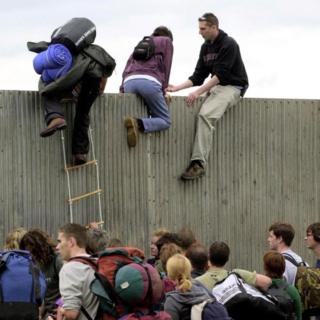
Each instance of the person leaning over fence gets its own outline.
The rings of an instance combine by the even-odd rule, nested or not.
[[[164,91],[168,84],[171,68],[173,53],[173,38],[172,33],[166,26],[159,26],[154,31],[151,36],[144,38],[135,48],[133,54],[130,55],[122,75],[123,79],[120,88],[120,92],[129,93],[135,93],[142,97],[147,107],[151,117],[137,118],[127,117],[124,124],[127,129],[127,140],[129,147],[135,147],[138,137],[138,132],[150,132],[168,129],[171,124],[170,116],[167,101],[169,102],[170,98]]]
[[[63,306],[58,309],[58,319],[72,319],[85,320],[90,319],[84,314],[87,313],[93,320],[97,314],[99,303],[97,297],[91,292],[90,287],[91,282],[94,280],[94,269],[91,265],[75,259],[77,258],[84,259],[89,258],[89,254],[85,251],[88,244],[87,239],[87,231],[85,227],[77,224],[67,224],[59,229],[58,236],[58,242],[57,249],[63,260],[66,261],[61,270],[59,276],[60,278],[59,283],[60,291],[63,303]]]
[[[217,121],[221,118],[227,109],[237,104],[248,88],[248,80],[246,72],[241,56],[239,47],[235,40],[227,35],[223,30],[219,29],[219,22],[217,17],[212,13],[206,13],[198,19],[199,23],[199,32],[205,41],[201,48],[199,58],[193,75],[186,81],[178,85],[169,85],[166,92],[173,92],[194,86],[200,86],[196,90],[190,93],[187,98],[187,103],[190,105],[194,103],[200,95],[206,93],[206,98],[197,117],[197,123],[196,132],[190,164],[181,176],[182,180],[189,180],[201,177],[205,174],[205,168],[207,164],[210,150],[212,145],[213,135]],[[204,84],[203,83],[210,73],[212,78]]]
[[[41,42],[37,43],[27,42],[28,50],[38,53],[33,62],[35,71],[41,75],[39,83],[39,91],[42,99],[42,103],[45,114],[45,119],[47,126],[40,134],[41,137],[48,137],[54,134],[58,130],[66,129],[67,124],[65,118],[61,100],[71,95],[76,96],[76,111],[74,122],[72,137],[72,144],[73,164],[78,165],[86,163],[89,150],[89,142],[88,131],[90,119],[89,114],[91,107],[99,94],[103,93],[106,84],[107,78],[111,76],[116,64],[114,59],[100,46],[93,44],[96,34],[96,30],[95,26],[89,19],[83,18],[73,18],[64,25],[56,29],[51,36],[51,42]]]

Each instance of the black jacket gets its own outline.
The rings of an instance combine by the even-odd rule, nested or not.
[[[243,87],[242,96],[248,87],[248,79],[244,65],[241,56],[239,46],[235,40],[227,35],[223,30],[219,30],[219,36],[213,41],[205,41],[201,48],[198,61],[193,75],[189,78],[192,82],[194,86],[202,85],[205,79],[206,79],[210,73],[212,76],[216,75],[220,81],[220,85],[231,85]]]

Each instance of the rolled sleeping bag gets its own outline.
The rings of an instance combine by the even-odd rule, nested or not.
[[[34,58],[33,63],[34,69],[37,73],[42,75],[42,79],[45,83],[49,83],[66,74],[70,69],[72,65],[73,61],[72,55],[68,49],[64,45],[58,44],[53,44],[48,47],[48,49],[40,53]]]

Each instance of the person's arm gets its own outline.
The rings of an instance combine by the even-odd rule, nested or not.
[[[173,92],[180,91],[180,90],[192,87],[193,85],[192,81],[188,79],[184,82],[178,85],[171,85],[170,83],[166,89],[167,92]]]
[[[268,277],[264,275],[256,273],[255,271],[253,272],[241,269],[234,269],[233,271],[241,276],[245,282],[251,285],[261,289],[263,290],[267,290],[271,284],[272,282],[271,278]]]
[[[209,91],[212,88],[218,84],[220,83],[219,79],[215,74],[211,79],[201,86],[194,91],[189,94],[187,98],[187,102],[189,105],[194,103],[197,98],[204,93]]]

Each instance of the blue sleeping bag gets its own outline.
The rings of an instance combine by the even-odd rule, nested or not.
[[[33,62],[34,70],[39,74],[41,74],[43,82],[47,84],[59,78],[67,73],[70,69],[72,65],[73,61],[72,55],[68,49],[64,45],[60,44],[53,44],[49,45],[48,49],[40,53],[34,58]]]

